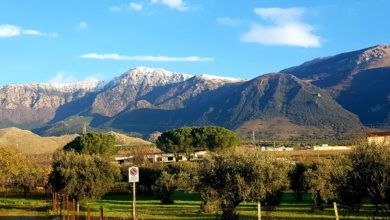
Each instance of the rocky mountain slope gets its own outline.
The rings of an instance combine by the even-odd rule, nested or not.
[[[291,75],[283,74],[267,74],[246,82],[227,83],[213,90],[205,90],[200,95],[187,99],[185,107],[171,110],[163,109],[142,109],[122,112],[111,120],[106,126],[127,130],[138,129],[139,132],[146,133],[156,130],[164,130],[176,127],[192,125],[205,125],[214,124],[236,130],[243,136],[248,136],[252,131],[263,132],[268,132],[268,137],[273,136],[281,138],[302,138],[311,136],[324,137],[343,135],[361,128],[360,122],[356,116],[344,109],[325,91]],[[276,131],[283,131],[283,127],[274,124],[277,129],[265,131],[262,125],[268,125],[277,119],[282,119],[289,125],[300,129],[295,134],[277,135]],[[252,124],[255,120],[259,124]],[[286,132],[278,132],[281,134]]]
[[[13,84],[4,86],[0,88],[0,126],[5,127],[11,125],[19,125],[23,124],[26,127],[44,124],[50,121],[56,117],[57,111],[60,107],[65,106],[70,103],[73,103],[88,96],[88,94],[95,92],[99,88],[100,82],[96,81],[86,81],[86,82],[63,84]]]
[[[377,46],[341,54],[330,57],[316,59],[305,63],[301,65],[283,70],[281,72],[289,73],[320,87],[330,92],[335,99],[346,109],[358,115],[361,121],[367,125],[380,124],[384,123],[386,124],[390,122],[390,88],[387,82],[390,82],[390,45],[379,45]]]
[[[182,82],[191,77],[190,75],[170,72],[160,69],[140,68],[136,68],[109,82],[102,91],[97,94],[92,106],[92,113],[96,113],[105,116],[111,117],[119,113],[128,107],[135,109],[139,108],[150,107],[151,105],[144,97],[153,91],[162,92],[170,87],[171,85]]]
[[[15,125],[19,127],[35,128],[34,132],[45,135],[57,135],[80,132],[85,123],[92,129],[105,130],[118,129],[127,132],[137,132],[145,134],[155,131],[162,131],[182,126],[203,125],[217,125],[236,130],[241,136],[250,136],[254,130],[259,138],[295,139],[314,138],[344,138],[362,130],[362,123],[385,123],[390,121],[390,88],[386,84],[390,79],[390,47],[385,45],[373,47],[310,61],[296,67],[289,68],[278,73],[267,74],[248,81],[207,75],[192,76],[188,74],[171,72],[161,69],[135,68],[106,83],[96,82],[62,85],[35,84],[21,85],[10,85],[0,88],[0,127]]]

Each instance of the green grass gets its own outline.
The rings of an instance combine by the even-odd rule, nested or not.
[[[216,213],[205,214],[200,212],[199,208],[202,202],[198,194],[174,193],[175,204],[169,205],[162,205],[159,200],[150,197],[138,196],[137,201],[137,209],[139,219],[180,219],[184,220],[197,219],[216,219]],[[263,210],[262,214],[264,217],[268,215],[271,219],[335,219],[333,209],[327,208],[322,211],[312,211],[312,202],[306,194],[303,201],[298,203],[290,192],[284,194],[282,204],[273,211],[268,213]],[[38,195],[30,196],[26,199],[20,196],[11,196],[7,198],[0,197],[0,216],[52,216],[51,207],[51,202]],[[132,199],[131,195],[108,195],[102,199],[89,204],[85,203],[81,203],[81,214],[86,215],[86,209],[89,205],[91,209],[91,215],[96,217],[99,216],[100,206],[104,206],[104,213],[105,217],[111,217],[115,219],[131,219],[131,203]],[[344,210],[339,210],[340,219],[373,219],[372,206],[366,205],[357,213],[350,213]],[[256,219],[257,210],[256,203],[243,203],[236,209],[241,219]],[[383,214],[381,218],[379,215],[376,219],[386,219]]]

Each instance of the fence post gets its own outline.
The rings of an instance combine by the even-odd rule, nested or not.
[[[77,205],[77,217],[79,217],[80,213],[80,205],[78,201],[76,207]]]
[[[88,209],[87,213],[88,211],[87,216],[87,220],[88,220],[92,219],[90,217],[90,206],[88,204]]]
[[[76,208],[75,199],[72,199],[72,216],[74,220],[76,217]]]
[[[70,212],[69,201],[69,197],[70,196],[66,195],[66,203],[67,217],[68,220],[70,219]]]
[[[53,213],[55,213],[55,192],[52,192],[52,205]]]
[[[58,215],[58,192],[55,192],[54,196],[55,194],[55,214]]]
[[[338,210],[337,207],[337,203],[335,202],[333,202],[334,209],[335,215],[336,220],[339,220]]]
[[[258,220],[261,220],[261,203],[262,202],[258,201],[257,206],[257,212]]]
[[[104,218],[103,210],[103,206],[100,206],[100,220],[103,220]]]

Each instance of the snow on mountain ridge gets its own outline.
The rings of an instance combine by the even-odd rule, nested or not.
[[[77,82],[67,83],[33,83],[19,84],[17,83],[0,86],[0,89],[9,88],[28,88],[32,90],[55,90],[61,92],[71,93],[79,90],[90,91],[100,91],[106,88],[110,88],[120,85],[118,84],[127,85],[133,85],[140,88],[159,86],[164,86],[170,84],[182,82],[187,80],[192,77],[194,77],[205,80],[215,81],[216,83],[235,82],[247,81],[243,79],[204,74],[198,75],[192,75],[184,73],[173,72],[160,68],[136,67],[111,80],[111,81],[106,82],[94,79]]]
[[[71,83],[37,83],[15,84],[9,84],[1,87],[0,89],[9,88],[28,88],[32,90],[56,90],[62,92],[75,92],[79,90],[89,91],[93,91],[97,90],[102,87],[104,83],[103,81],[95,80],[85,80],[87,81],[83,81]]]
[[[213,75],[205,74],[200,74],[202,75],[197,75],[198,78],[200,78],[208,80],[216,80],[220,81],[235,82],[240,82],[245,81],[247,80],[237,78],[227,77]]]
[[[143,67],[138,67],[131,69],[120,76],[115,78],[106,84],[109,87],[114,87],[120,84],[129,84],[139,86],[143,85],[158,86],[163,86],[168,84],[181,82],[187,80],[193,76],[188,74],[182,73],[177,73],[165,70],[160,68],[158,69]]]

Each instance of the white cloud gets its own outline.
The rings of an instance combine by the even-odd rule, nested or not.
[[[21,35],[21,31],[22,32],[20,28],[16,26],[6,24],[2,24],[1,26],[0,24],[0,37],[12,37]]]
[[[139,3],[131,2],[129,6],[131,10],[140,11],[143,9],[143,5]]]
[[[271,22],[271,25],[263,25],[256,23],[252,24],[250,31],[246,33],[242,36],[241,40],[245,42],[269,45],[280,45],[304,47],[306,48],[313,47],[321,47],[320,39],[318,36],[312,33],[314,28],[310,25],[302,22],[300,20],[305,11],[305,8],[288,8],[284,9],[280,8],[257,8],[253,11],[264,20]]]
[[[39,31],[31,29],[26,29],[25,31],[24,29],[22,33],[25,35],[40,36],[44,36],[45,34]]]
[[[143,10],[143,6],[142,3],[130,2],[130,4],[126,5],[121,5],[113,6],[109,7],[109,10],[113,12],[120,12],[126,10],[135,11],[139,11]]]
[[[118,12],[123,10],[123,7],[121,6],[113,6],[109,7],[109,10],[113,12]]]
[[[12,25],[6,24],[0,24],[0,38],[13,37],[24,35],[37,36],[44,36],[55,37],[58,35],[54,33],[44,33],[37,30],[31,29],[23,29],[20,27]]]
[[[62,72],[59,72],[47,82],[52,83],[69,83],[76,82],[77,80],[74,76],[67,74],[66,74]]]
[[[78,23],[77,28],[78,30],[82,30],[88,28],[88,23],[86,21],[82,21]]]
[[[80,79],[71,74],[63,72],[58,72],[57,74],[50,79],[47,83],[54,84],[64,84],[82,82],[98,82],[103,81],[106,79],[105,75],[100,73],[89,75],[80,80]]]
[[[89,54],[84,54],[80,56],[81,58],[88,59],[108,60],[125,61],[139,61],[160,62],[204,62],[213,61],[214,59],[215,58],[205,57],[192,56],[186,57],[179,57],[157,56],[127,56],[121,55],[114,53],[103,54],[91,53],[87,53]]]
[[[170,8],[175,9],[181,11],[187,11],[188,9],[187,5],[181,0],[151,0],[151,3],[154,4],[162,4],[168,6]]]
[[[217,21],[218,24],[228,26],[238,26],[242,24],[242,20],[228,17],[220,17],[222,18],[218,18]]]

